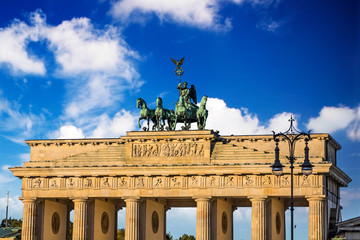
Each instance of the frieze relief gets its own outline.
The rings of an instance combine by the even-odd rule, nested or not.
[[[182,177],[171,177],[170,182],[170,187],[173,188],[181,188],[182,186]]]
[[[272,186],[272,181],[271,176],[263,176],[262,179],[262,185],[265,186]]]
[[[204,144],[195,142],[179,142],[175,143],[168,143],[146,144],[132,144],[132,157],[148,157],[146,158],[153,157],[204,157]]]
[[[78,177],[72,177],[36,178],[32,178],[26,179],[26,188],[31,189],[103,189],[107,188],[118,189],[128,189],[132,188],[147,189],[190,188],[231,188],[264,187],[274,187],[272,186],[286,187],[290,187],[290,176],[286,175],[278,177],[266,175],[262,176],[250,175],[245,175],[241,176],[235,175],[218,176],[220,175],[200,176],[194,175],[196,176],[150,176],[116,177],[86,177],[82,178]],[[313,185],[311,176],[298,175],[294,180],[295,186],[301,187],[304,186],[311,186]]]
[[[255,176],[249,175],[248,176],[244,176],[244,181],[243,181],[245,186],[249,187],[251,186],[255,186]]]
[[[49,188],[54,189],[60,188],[60,179],[55,178],[51,178],[53,179],[50,179],[49,184]]]
[[[191,187],[200,187],[200,177],[198,176],[192,176],[188,178],[188,186]]]
[[[311,184],[309,176],[303,175],[298,177],[300,178],[300,179],[299,183],[300,181],[300,186],[310,186]]]
[[[118,180],[118,187],[122,188],[126,188],[130,186],[128,185],[129,181],[129,177],[120,177]]]
[[[101,182],[100,187],[105,188],[109,188],[111,185],[111,179],[109,177],[105,177],[101,179]]]
[[[67,178],[66,181],[66,187],[69,188],[76,188],[77,186],[77,180],[79,179],[73,178]]]
[[[217,176],[208,176],[207,179],[207,187],[217,187],[219,185],[219,181]]]

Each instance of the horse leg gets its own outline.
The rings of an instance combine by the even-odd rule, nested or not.
[[[141,127],[140,122],[141,118],[141,116],[138,120],[138,125],[140,129]]]
[[[147,131],[149,131],[149,125],[150,119],[151,118],[147,117]]]

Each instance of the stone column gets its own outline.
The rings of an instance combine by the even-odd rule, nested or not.
[[[252,204],[252,211],[251,232],[251,239],[254,240],[265,240],[266,236],[266,221],[265,210],[266,198],[264,197],[252,197],[254,198],[250,198],[250,200]]]
[[[320,196],[321,197],[308,197],[307,199],[309,203],[309,240],[321,240],[325,239],[325,228],[324,223],[325,225],[324,218],[324,197]]]
[[[197,198],[195,200],[197,204],[197,211],[196,230],[196,239],[199,240],[210,240],[210,198]]]
[[[25,198],[21,199],[24,205],[23,208],[23,215],[22,232],[21,239],[24,240],[35,240],[35,226],[36,208],[36,204],[35,199],[30,199]]]
[[[127,198],[126,200],[125,198],[126,206],[126,210],[125,229],[125,240],[139,240],[139,199],[137,198]]]
[[[86,240],[87,226],[87,199],[75,199],[73,200],[74,204],[74,216],[73,221],[74,219],[73,230],[73,240]]]

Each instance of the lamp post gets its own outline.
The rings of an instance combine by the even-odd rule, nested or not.
[[[272,171],[274,175],[278,176],[282,175],[284,165],[280,164],[279,153],[280,150],[278,146],[280,140],[288,141],[289,151],[289,156],[286,156],[290,163],[291,187],[291,201],[290,205],[291,217],[291,240],[295,239],[293,231],[294,227],[293,216],[294,209],[293,204],[294,206],[293,199],[293,173],[294,163],[296,159],[294,155],[295,151],[295,145],[298,140],[304,138],[305,142],[305,149],[304,147],[305,155],[304,161],[301,166],[303,174],[307,176],[311,174],[313,165],[309,162],[309,153],[308,142],[310,139],[310,131],[307,133],[298,131],[293,125],[294,120],[291,115],[290,122],[290,128],[285,132],[281,132],[276,134],[273,130],[273,137],[276,145],[275,150],[275,159],[274,164],[270,167],[272,167]]]

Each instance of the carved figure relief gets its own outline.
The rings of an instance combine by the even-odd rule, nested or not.
[[[171,178],[171,186],[174,187],[180,187],[181,185],[181,180],[175,177]]]
[[[208,186],[215,186],[216,184],[215,180],[216,182],[216,178],[212,176],[213,177],[209,177]]]
[[[85,186],[86,187],[90,187],[88,188],[92,187],[92,179],[90,178],[86,178],[85,181],[84,187]]]
[[[246,186],[250,186],[254,185],[254,181],[255,182],[252,178],[251,176],[245,176],[245,184]]]
[[[73,178],[68,178],[70,179],[66,179],[67,184],[65,185],[70,188],[76,187],[75,186],[75,180],[74,182]]]
[[[262,184],[265,186],[270,186],[272,184],[271,177],[269,176],[265,176],[264,175]]]
[[[159,228],[159,217],[157,212],[155,210],[152,214],[152,218],[151,223],[152,221],[152,227],[153,233],[157,233]]]
[[[288,185],[289,185],[289,177],[287,176],[282,176],[281,179],[281,185],[285,186]]]
[[[304,175],[302,176],[301,177],[301,181],[302,181],[301,185],[305,186],[309,186],[310,184],[310,180],[308,176]]]
[[[150,144],[133,144],[133,148],[132,155],[134,157],[196,157],[196,156],[200,157],[204,157],[204,146],[202,143],[190,142],[188,143],[172,143]]]
[[[230,177],[226,177],[226,186],[234,186],[235,185],[234,181],[234,177],[232,176],[228,176]]]
[[[189,185],[192,186],[198,187],[197,186],[199,185],[199,181],[197,177],[195,176],[193,176],[189,178]]]
[[[163,180],[160,178],[155,178],[154,181],[154,187],[158,188],[163,187]]]
[[[51,179],[50,182],[50,188],[58,188],[59,186],[57,179]]]
[[[102,180],[101,184],[102,182],[102,186],[107,187],[111,186],[110,185],[109,182],[109,178],[106,178],[102,179]]]
[[[125,178],[123,177],[119,179],[118,184],[119,187],[126,187],[127,186],[127,182]]]
[[[35,179],[33,183],[32,188],[40,188],[41,186],[42,180],[40,179]]]
[[[145,186],[144,179],[142,178],[137,178],[136,187],[140,187],[140,188]]]

